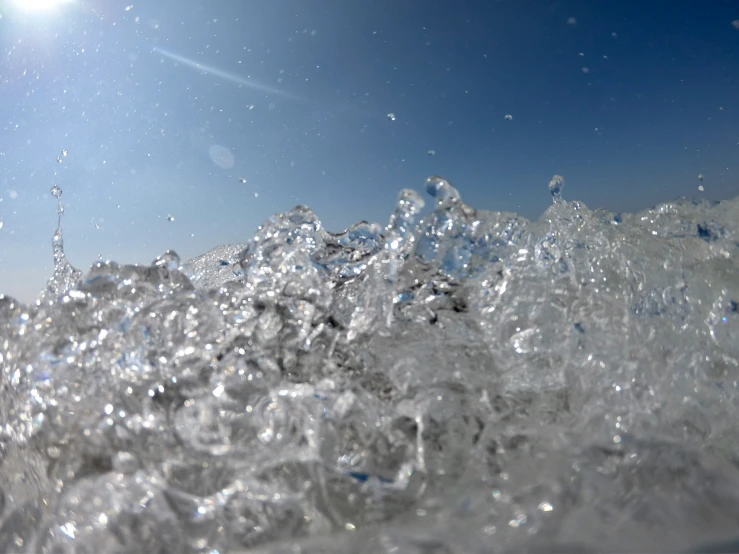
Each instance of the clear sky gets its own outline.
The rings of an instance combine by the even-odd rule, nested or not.
[[[0,292],[30,301],[52,273],[51,239],[56,223],[56,204],[48,189],[57,182],[64,190],[66,251],[71,262],[84,271],[100,256],[123,263],[146,263],[170,248],[186,259],[222,243],[245,242],[269,215],[303,203],[314,209],[329,230],[338,231],[361,219],[386,223],[401,187],[421,190],[426,177],[437,173],[449,179],[474,208],[514,211],[534,219],[551,203],[546,186],[554,173],[566,177],[564,197],[617,211],[633,211],[684,195],[717,200],[739,194],[739,0],[621,0],[485,0],[460,2],[425,0],[155,0],[0,0]]]

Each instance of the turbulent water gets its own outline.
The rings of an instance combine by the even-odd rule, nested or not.
[[[170,251],[147,267],[98,262],[84,276],[65,260],[60,226],[54,238],[55,273],[42,297],[31,306],[0,296],[0,551],[39,553],[429,553],[696,551],[739,536],[739,388],[739,198],[714,204],[680,199],[637,214],[616,214],[561,199],[561,178],[550,183],[554,204],[534,223],[514,214],[475,210],[442,178],[430,178],[425,186],[435,205],[422,219],[423,198],[404,189],[387,226],[360,222],[341,234],[327,233],[312,210],[302,206],[270,218],[248,244],[221,247],[184,264]]]

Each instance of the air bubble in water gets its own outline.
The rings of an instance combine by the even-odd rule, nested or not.
[[[246,184],[247,181],[246,178],[240,177],[239,180],[242,184]]]
[[[65,157],[68,155],[68,151],[67,149],[63,149],[62,152],[62,156]]]
[[[698,190],[702,192],[704,191],[704,187],[703,185],[699,185],[698,188]]]
[[[506,114],[505,116],[505,120],[510,121],[514,118],[513,117],[511,114]]]
[[[62,163],[62,158],[61,156],[57,156],[56,160],[58,163]]]
[[[432,150],[428,150],[428,155],[431,156],[435,156],[436,153],[435,150],[431,149]]]
[[[554,175],[550,181],[549,185],[549,189],[554,201],[557,202],[562,200],[561,193],[565,181],[563,176],[558,175]]]
[[[395,114],[391,112],[392,113],[388,113],[387,118],[391,121],[395,121],[396,119],[396,118]]]
[[[171,214],[167,216],[167,220],[170,222],[174,222],[175,218]]]
[[[60,195],[61,197],[63,191],[62,190],[59,186],[55,184],[50,190],[51,194],[56,198],[60,198]]]

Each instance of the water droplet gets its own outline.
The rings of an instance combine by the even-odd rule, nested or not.
[[[242,184],[246,184],[246,178],[240,177],[239,180]]]
[[[567,24],[573,26],[577,24],[577,19],[574,17],[569,17],[567,21]]]
[[[739,19],[732,21],[732,25],[735,29],[739,30]]]
[[[55,184],[50,190],[51,194],[56,198],[60,198],[60,195],[61,197],[63,191],[62,190],[59,186]]]
[[[554,201],[557,202],[562,200],[561,193],[565,181],[563,176],[558,175],[554,175],[550,181],[549,185],[549,189]]]
[[[391,121],[395,121],[396,119],[396,118],[395,114],[391,112],[392,113],[388,113],[387,118]]]
[[[18,193],[14,190],[10,190],[12,191],[9,191],[8,195],[10,199],[15,199],[18,197]]]
[[[581,69],[583,73],[588,74],[590,72],[590,68],[588,67],[582,67]]]
[[[61,156],[57,156],[56,160],[58,163],[62,163],[62,158]]]
[[[3,220],[1,218],[0,221],[0,228],[1,230],[4,224]]]
[[[505,120],[510,121],[514,118],[513,117],[511,114],[506,114],[505,116]]]
[[[255,199],[256,198],[260,197],[259,196],[259,195],[256,191],[254,194]]]
[[[62,156],[65,157],[68,155],[68,151],[67,149],[63,149],[62,152]]]
[[[173,222],[175,220],[174,216],[170,215],[169,216],[168,214],[167,219],[169,222]]]
[[[436,153],[435,150],[431,149],[432,150],[428,150],[428,155],[431,156],[435,156]]]
[[[702,182],[704,177],[705,176],[701,173],[699,174],[698,175],[698,180]]]
[[[550,512],[554,509],[551,503],[544,501],[545,502],[541,502],[538,506],[538,509],[542,511],[543,512]]]
[[[698,188],[699,191],[703,192],[704,190],[704,189],[703,185],[699,185]]]

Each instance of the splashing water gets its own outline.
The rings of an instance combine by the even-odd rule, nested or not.
[[[430,177],[425,188],[434,200],[431,213],[418,220],[424,203],[416,192],[404,189],[387,227],[361,222],[338,234],[328,233],[312,210],[301,206],[267,220],[248,244],[219,247],[183,265],[174,251],[165,253],[147,267],[98,262],[84,276],[68,264],[63,252],[61,188],[51,189],[58,202],[59,225],[54,240],[55,273],[41,299],[31,307],[0,296],[0,365],[3,384],[0,402],[0,549],[5,552],[281,552],[326,553],[372,552],[673,551],[735,536],[739,494],[739,434],[736,427],[739,372],[739,283],[737,269],[739,198],[715,204],[679,200],[636,214],[615,214],[561,199],[563,178],[555,176],[549,186],[554,202],[536,223],[513,214],[474,210],[444,178]]]
[[[554,202],[558,202],[562,201],[561,193],[564,186],[564,178],[559,175],[554,175],[550,181],[549,186],[549,190],[552,195]]]
[[[47,289],[41,296],[41,301],[47,301],[51,303],[59,297],[61,293],[70,289],[80,278],[82,274],[71,266],[67,260],[63,249],[62,219],[64,211],[64,207],[61,200],[62,190],[56,183],[49,192],[56,198],[58,207],[57,211],[58,217],[57,229],[53,237],[52,242],[54,261],[54,273],[47,285]]]

